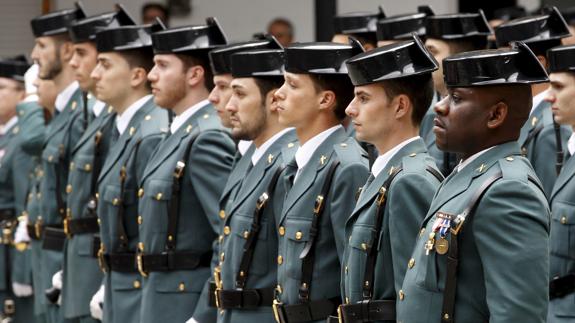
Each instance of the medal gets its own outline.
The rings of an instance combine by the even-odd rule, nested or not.
[[[447,239],[443,236],[439,238],[435,244],[435,249],[438,254],[443,255],[447,253],[449,248],[449,243]]]
[[[426,255],[429,255],[430,251],[434,249],[433,248],[435,243],[435,238],[434,240],[435,234],[435,232],[431,232],[429,236],[429,238],[427,242],[425,243],[424,247],[426,251]]]

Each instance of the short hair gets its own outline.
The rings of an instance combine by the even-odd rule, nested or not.
[[[117,51],[118,54],[125,59],[131,69],[136,68],[142,68],[145,70],[146,74],[150,72],[154,65],[153,56],[153,52],[151,48],[138,49],[134,49],[122,51]],[[148,90],[151,90],[151,86],[150,82],[146,79],[146,86]]]
[[[201,66],[204,71],[204,85],[206,89],[210,91],[214,88],[213,77],[213,73],[209,63],[209,59],[206,51],[205,53],[199,54],[194,56],[185,54],[174,54],[183,62],[184,73],[190,68],[196,66]]]
[[[455,54],[459,53],[464,52],[487,49],[488,40],[486,36],[470,36],[472,37],[467,37],[459,39],[453,40],[449,40],[441,39],[448,44],[451,54]]]
[[[156,2],[148,2],[143,5],[142,8],[141,12],[142,16],[144,16],[145,12],[150,9],[155,9],[161,11],[167,19],[170,17],[170,12],[168,8],[164,5],[160,3]]]
[[[325,91],[333,91],[336,95],[336,105],[334,109],[335,116],[340,120],[344,120],[346,116],[345,110],[354,97],[354,88],[348,75],[311,74],[310,74],[309,75],[313,82],[316,92]]]
[[[276,24],[280,24],[285,26],[288,28],[289,34],[292,38],[294,35],[294,28],[292,23],[286,18],[280,17],[278,17],[269,22],[267,30],[269,31],[272,25]]]
[[[402,94],[406,95],[410,100],[413,108],[412,109],[411,120],[415,125],[419,126],[429,108],[433,98],[434,92],[433,81],[431,73],[424,73],[426,74],[416,75],[395,79],[380,82],[380,83],[387,97],[391,100]]]
[[[260,92],[262,102],[264,102],[267,94],[271,91],[275,89],[279,89],[283,85],[284,81],[283,76],[268,76],[266,77],[254,77],[254,80]]]

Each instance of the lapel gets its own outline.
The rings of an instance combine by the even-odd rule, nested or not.
[[[453,199],[468,189],[473,180],[484,174],[493,166],[498,163],[499,159],[512,155],[520,155],[519,147],[516,142],[508,142],[497,146],[482,154],[459,172],[453,173],[443,181],[434,198],[424,221],[426,221],[441,208],[444,204]]]
[[[81,90],[77,89],[71,97],[62,112],[58,114],[50,124],[48,128],[48,132],[44,141],[45,144],[49,142],[52,137],[58,133],[67,125],[69,120],[73,117],[73,115],[76,111],[77,107],[81,106]]]
[[[84,145],[86,141],[93,139],[97,131],[101,129],[101,128],[106,122],[108,120],[112,117],[113,113],[111,113],[111,109],[106,107],[102,110],[101,114],[92,121],[72,151],[72,155],[74,155],[78,149]]]
[[[142,122],[145,116],[152,111],[155,107],[153,102],[153,98],[150,98],[136,113],[132,118],[129,123],[126,129],[118,139],[118,141],[113,145],[105,162],[103,166],[98,180],[98,184],[116,164],[120,158],[123,154],[128,144],[131,140],[136,131],[133,132],[129,130],[132,128],[138,129]]]
[[[529,135],[537,126],[541,122],[543,122],[543,114],[545,110],[549,107],[549,103],[547,101],[543,100],[535,109],[521,129],[520,134],[518,141],[521,148],[525,145],[525,142]]]
[[[230,197],[230,195],[236,186],[243,180],[245,175],[248,168],[251,163],[251,158],[255,150],[255,145],[251,144],[245,154],[241,157],[233,168],[227,181],[219,201],[221,210],[225,207],[225,203]],[[239,150],[237,153],[239,154]]]
[[[291,209],[306,193],[313,185],[318,175],[327,165],[332,163],[336,157],[334,153],[334,145],[345,141],[348,137],[344,129],[340,128],[333,133],[322,143],[319,146],[313,154],[306,166],[302,170],[298,177],[297,181],[292,186],[287,195],[284,204],[284,208],[281,221]]]
[[[571,156],[567,161],[557,179],[550,197],[550,203],[553,199],[561,190],[571,179],[575,174],[575,157]]]

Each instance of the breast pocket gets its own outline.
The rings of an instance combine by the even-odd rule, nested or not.
[[[236,214],[230,219],[230,226],[233,234],[231,243],[233,244],[232,251],[233,249],[232,260],[233,261],[232,268],[234,273],[238,272],[240,263],[244,253],[244,249],[247,239],[250,234],[252,222],[252,218],[248,216]],[[270,253],[269,249],[273,246],[268,246],[268,221],[262,221],[260,230],[257,237],[255,250],[249,270],[250,273],[257,274],[265,274],[268,270],[269,257],[274,257]]]
[[[42,160],[46,163],[50,165],[50,167],[56,167],[60,160],[60,152],[58,148],[59,147],[50,146],[48,146],[43,150],[42,155]],[[44,185],[48,185],[50,186],[45,187],[50,190],[55,190],[55,182],[57,181],[44,181]]]
[[[93,170],[93,156],[87,155],[76,155],[74,158],[73,163],[71,169],[83,173],[91,173]]]
[[[363,290],[362,287],[364,282],[365,266],[367,258],[367,251],[372,243],[372,226],[356,225],[352,228],[352,233],[349,239],[349,251],[348,260],[344,267],[345,279],[347,280],[347,284],[349,288],[351,299],[361,299]]]
[[[144,220],[147,223],[152,220],[151,232],[166,233],[168,226],[168,214],[170,207],[170,202],[172,199],[172,182],[167,180],[152,179],[146,182],[144,189],[144,196],[141,203],[143,203],[142,208],[147,216]],[[193,212],[193,210],[179,210],[179,212]]]
[[[439,271],[438,267],[440,263],[445,263],[446,255],[439,255],[433,250],[426,256],[424,246],[428,239],[431,229],[431,224],[429,224],[425,232],[418,237],[416,244],[414,255],[415,262],[417,265],[412,269],[407,270],[416,270],[416,284],[421,287],[427,290],[436,292],[439,291]],[[433,220],[429,222],[433,223]]]
[[[575,259],[575,203],[572,203],[564,201],[558,201],[553,203],[553,204],[550,239],[550,243],[551,253],[558,256],[566,258]]]
[[[285,236],[287,244],[286,255],[278,255],[278,266],[287,266],[287,275],[294,279],[301,279],[301,273],[302,269],[301,266],[302,262],[300,256],[306,244],[310,239],[310,231],[312,223],[311,218],[310,220],[304,219],[285,219]],[[321,255],[317,255],[316,256],[321,257]]]

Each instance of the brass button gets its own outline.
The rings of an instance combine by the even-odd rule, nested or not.
[[[49,156],[48,157],[48,161],[51,162],[53,161],[53,156],[51,155]]]
[[[220,255],[220,261],[223,262],[225,258],[225,254],[223,251]]]
[[[422,228],[419,233],[419,237],[420,237],[424,234],[426,229],[424,228]]]
[[[137,222],[140,226],[142,224],[143,220],[142,216],[140,214],[137,219]]]
[[[101,221],[99,217],[97,220],[98,225],[100,226],[101,225]]]
[[[159,193],[157,193],[156,196],[156,200],[158,200],[158,201],[162,199],[163,195],[161,192]]]
[[[118,198],[114,198],[112,201],[112,203],[115,207],[116,206],[119,204],[119,200]]]
[[[249,230],[248,232],[247,230],[243,232],[243,237],[246,239],[248,239],[249,235]]]
[[[280,225],[278,232],[279,230],[279,235],[282,236],[286,235],[285,234],[285,227],[281,226]]]
[[[361,246],[361,247],[363,250],[367,250],[367,244],[366,243],[362,243]]]
[[[173,235],[168,235],[168,241],[170,241],[170,242],[174,240],[174,239]]]
[[[283,290],[282,289],[281,285],[279,283],[276,287],[276,289],[277,293],[281,294]]]
[[[222,219],[224,219],[226,215],[224,210],[220,210],[219,213],[219,217]]]
[[[410,157],[414,157],[418,154],[415,153],[412,153],[408,156]]]
[[[138,196],[139,198],[143,197],[144,193],[143,187],[142,189],[141,187],[138,191]]]
[[[405,296],[404,292],[401,290],[397,293],[399,294],[399,298],[402,302],[404,300]]]
[[[449,320],[449,314],[445,313],[443,316],[444,320]]]
[[[220,235],[218,240],[220,244],[222,243],[224,238],[223,235]]]
[[[86,172],[90,172],[91,170],[91,164],[88,163],[84,165],[84,169]]]
[[[144,244],[143,242],[139,242],[138,245],[138,250],[141,252],[145,251],[144,250]]]
[[[223,231],[225,235],[229,235],[231,232],[231,230],[229,226],[225,226],[223,230]]]
[[[133,282],[133,287],[137,289],[138,289],[142,286],[141,285],[140,281],[136,280]]]
[[[181,282],[178,287],[178,290],[182,292],[185,290],[185,284],[182,282]]]
[[[296,145],[293,143],[288,143],[287,147],[290,148],[294,147]]]
[[[345,299],[345,303],[347,304],[350,304],[350,301],[348,297],[346,295]]]
[[[70,162],[69,166],[69,170],[72,171],[75,165],[74,162]]]
[[[561,224],[565,224],[563,225],[567,224],[567,220],[566,216],[562,216],[560,220]]]
[[[509,156],[505,158],[506,160],[511,162],[512,161],[515,159],[511,156]]]
[[[295,235],[296,240],[301,240],[303,235],[304,234],[300,231],[297,231]]]
[[[69,183],[66,187],[66,193],[69,194],[72,192],[72,185],[70,184]]]
[[[344,148],[347,147],[347,143],[341,143],[340,146]]]
[[[408,267],[409,269],[413,268],[415,264],[415,260],[412,258],[411,258],[408,263]]]
[[[283,263],[283,258],[280,254],[277,258],[277,261],[278,265],[282,265]]]
[[[348,272],[348,267],[347,264],[344,268],[344,271],[346,275]]]

